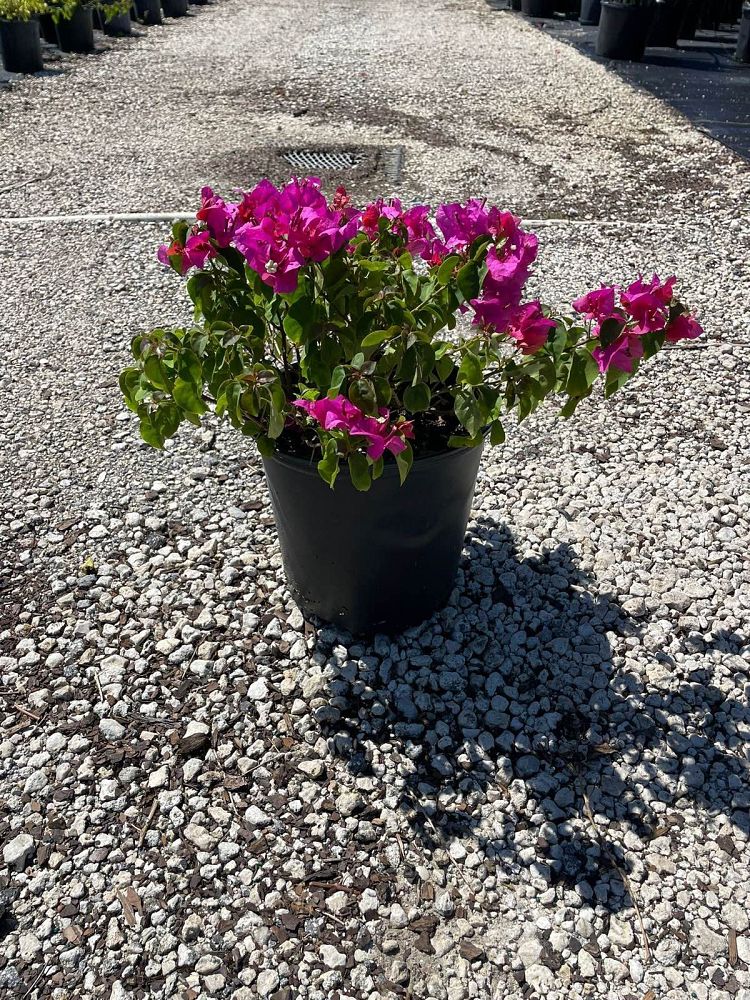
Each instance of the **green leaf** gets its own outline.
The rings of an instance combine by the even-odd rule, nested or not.
[[[416,383],[418,384],[407,387],[403,394],[404,407],[413,412],[425,411],[429,407],[432,395],[430,387],[424,383]]]
[[[331,378],[331,383],[330,388],[327,394],[330,397],[334,397],[339,394],[342,385],[346,377],[346,369],[342,366],[339,365],[334,368]]]
[[[413,463],[413,452],[410,444],[407,441],[405,450],[395,456],[395,460],[397,465],[401,484],[402,486],[410,470]]]
[[[368,491],[372,483],[369,464],[365,455],[358,452],[353,452],[348,459],[348,464],[351,480],[356,490],[363,492]]]
[[[367,348],[376,347],[388,340],[392,339],[400,332],[400,328],[394,325],[386,329],[378,330],[372,332],[362,339],[362,347]]]
[[[457,255],[452,255],[445,258],[439,267],[437,273],[437,280],[440,285],[447,285],[452,279],[455,268],[461,261],[461,257]]]
[[[166,391],[170,391],[170,384],[165,367],[162,362],[158,357],[152,355],[146,359],[143,368],[144,374],[150,383],[157,388]]]
[[[129,409],[137,412],[137,402],[135,398],[135,394],[140,385],[140,373],[138,369],[134,368],[126,368],[121,373],[119,377],[119,386]]]
[[[460,382],[474,386],[480,385],[483,381],[484,377],[482,365],[478,356],[472,352],[468,350],[464,352],[459,369],[458,376]]]
[[[304,343],[312,329],[314,321],[314,303],[307,298],[300,298],[290,306],[283,320],[283,327],[290,340],[297,345]]]
[[[481,405],[470,388],[459,391],[456,395],[454,408],[457,418],[466,429],[469,435],[473,438],[481,428],[483,415]]]
[[[458,271],[457,278],[457,282],[458,288],[466,301],[477,297],[480,290],[480,284],[479,269],[477,265],[474,261],[469,261]]]
[[[356,378],[351,384],[349,388],[348,397],[351,402],[366,413],[373,416],[377,416],[377,397],[375,387],[373,383],[370,379],[362,378]]]
[[[583,397],[570,397],[561,408],[558,415],[566,419],[572,416],[577,406]]]
[[[384,468],[384,461],[382,457],[372,463],[371,472],[373,481],[379,479],[382,475]]]
[[[591,369],[588,360],[593,362],[591,355],[586,352],[573,354],[565,387],[567,394],[571,396],[583,396],[588,392],[593,380],[590,379]],[[594,361],[594,370],[598,370]],[[586,353],[589,356],[587,361]]]
[[[448,440],[448,446],[451,448],[456,448],[477,447],[483,440],[483,434],[479,434],[472,437],[469,436],[455,435],[450,436]]]
[[[339,469],[339,460],[336,440],[329,438],[325,441],[324,448],[323,457],[317,464],[317,468],[319,473],[326,483],[332,488],[338,475]]]
[[[262,457],[269,458],[274,454],[275,448],[274,442],[270,437],[260,434],[255,437],[255,439],[257,446]]]
[[[490,442],[492,446],[497,446],[503,444],[505,440],[505,432],[502,424],[499,420],[495,420],[491,425],[490,432]]]
[[[139,428],[141,437],[145,442],[153,447],[160,449],[164,448],[164,438],[150,420],[142,417]]]
[[[613,317],[604,320],[601,324],[599,330],[599,338],[600,345],[604,348],[608,347],[618,339],[624,326],[624,322]]]
[[[175,381],[172,391],[173,398],[180,408],[192,414],[201,415],[207,411],[207,407],[196,390],[194,383],[186,381],[180,376]]]
[[[375,388],[378,405],[384,407],[389,405],[392,397],[392,389],[387,379],[381,376],[374,376],[372,381]]]

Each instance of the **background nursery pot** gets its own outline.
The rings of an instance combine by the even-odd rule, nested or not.
[[[162,0],[163,12],[167,17],[178,17],[187,15],[188,11],[188,0]]]
[[[553,16],[554,10],[554,4],[553,0],[521,0],[521,9],[523,14],[530,17],[543,18],[549,18]]]
[[[60,49],[65,52],[86,53],[94,51],[95,47],[94,39],[93,12],[91,7],[82,5],[77,7],[69,18],[62,18],[56,23]]]
[[[600,0],[581,0],[579,22],[583,25],[589,25],[593,26],[599,24],[601,12],[601,4]]]
[[[163,24],[161,4],[159,0],[135,0],[136,9],[139,17],[145,25]]]
[[[42,38],[49,44],[57,46],[58,40],[56,27],[54,19],[51,14],[41,14],[38,19],[39,27]]]
[[[647,41],[648,46],[673,48],[677,46],[678,35],[683,13],[682,5],[675,0],[656,0],[653,18]]]
[[[612,0],[602,0],[599,27],[596,44],[596,53],[606,58],[639,61],[643,58],[647,38],[653,17],[653,9],[651,5],[621,3]]]
[[[0,52],[5,69],[9,72],[22,73],[33,73],[43,69],[40,34],[38,22],[32,18],[28,20],[0,20]]]
[[[423,621],[448,601],[455,580],[482,450],[480,446],[417,459],[402,487],[395,464],[386,464],[382,477],[366,492],[356,492],[344,468],[331,490],[321,479],[314,464],[278,453],[263,461],[272,500],[288,587],[302,610],[357,633],[394,632]]]
[[[109,36],[120,36],[132,34],[130,11],[123,12],[114,7],[109,10],[107,5],[103,5],[100,9],[100,13],[102,22],[102,30]]]

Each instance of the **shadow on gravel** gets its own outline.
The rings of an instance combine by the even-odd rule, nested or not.
[[[398,806],[425,850],[447,849],[460,860],[476,841],[501,882],[531,879],[541,890],[561,882],[576,889],[582,898],[616,912],[629,905],[628,882],[631,865],[619,846],[608,839],[608,826],[619,841],[630,830],[641,840],[680,835],[685,800],[693,800],[714,815],[732,811],[732,796],[748,796],[749,766],[726,744],[734,724],[747,714],[746,707],[727,703],[719,690],[708,683],[708,671],[681,666],[684,681],[674,684],[675,663],[657,650],[650,654],[649,685],[614,661],[608,633],[640,639],[640,629],[615,602],[592,592],[593,581],[578,569],[575,551],[565,543],[541,558],[519,559],[508,530],[485,519],[467,536],[458,609],[449,609],[399,639],[347,644],[360,663],[341,662],[328,688],[336,720],[322,726],[332,752],[345,759],[354,774],[366,774],[380,759],[380,747],[389,744],[388,758],[399,760],[399,774],[384,781],[384,795],[398,793]],[[329,658],[341,637],[325,628],[319,635],[318,650]],[[748,832],[745,800],[734,804],[733,821]],[[714,645],[732,653],[740,639],[720,633]]]

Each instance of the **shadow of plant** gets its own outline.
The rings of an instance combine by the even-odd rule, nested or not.
[[[345,758],[354,774],[382,773],[383,747],[397,763],[398,809],[426,849],[445,848],[462,861],[465,838],[472,838],[501,883],[528,878],[542,891],[561,882],[576,889],[582,898],[615,912],[630,904],[628,886],[639,844],[685,823],[676,802],[691,798],[712,814],[727,813],[747,832],[749,815],[735,804],[748,782],[748,765],[730,745],[735,722],[747,717],[747,706],[728,703],[703,666],[691,672],[686,659],[678,667],[667,654],[653,649],[644,676],[630,672],[611,644],[617,636],[640,644],[642,631],[613,600],[594,593],[594,582],[579,569],[574,551],[565,543],[541,557],[519,560],[509,531],[485,519],[467,537],[456,606],[449,607],[421,626],[391,640],[378,636],[370,643],[348,643],[349,660],[336,659],[337,632],[321,630],[318,651],[327,657],[333,721],[322,724],[332,752]],[[730,634],[718,633],[711,647],[734,653],[740,640]],[[624,852],[621,843],[629,832],[636,850]],[[691,656],[709,652],[705,642],[701,650],[685,646]]]

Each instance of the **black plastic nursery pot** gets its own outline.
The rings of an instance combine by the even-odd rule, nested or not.
[[[164,15],[171,17],[178,17],[185,16],[188,12],[188,0],[161,0]]]
[[[647,46],[662,47],[676,47],[683,14],[682,5],[674,0],[656,0],[651,27],[647,39]]]
[[[701,10],[701,4],[700,0],[687,0],[682,13],[681,22],[678,31],[678,39],[689,40],[694,39],[700,18]]]
[[[739,62],[746,63],[750,63],[750,4],[747,3],[743,5],[739,27],[738,41],[734,57]]]
[[[40,33],[38,22],[33,18],[25,21],[15,20],[0,20],[0,53],[5,70],[9,72],[20,73],[33,73],[42,70],[43,66]]]
[[[638,5],[618,3],[613,0],[601,0],[601,15],[596,44],[596,53],[606,58],[640,61],[643,57],[653,16],[653,8],[649,5]]]
[[[599,24],[601,12],[601,0],[581,0],[579,20],[580,24],[585,25],[594,26]]]
[[[57,46],[58,42],[57,30],[53,17],[49,14],[41,14],[38,18],[39,27],[42,39],[48,43]]]
[[[521,0],[521,9],[523,14],[530,17],[541,18],[551,18],[554,13],[554,0]]]
[[[163,24],[162,11],[160,0],[135,0],[136,9],[139,17],[145,25]]]
[[[87,6],[78,6],[71,17],[67,19],[60,19],[57,24],[58,43],[61,50],[65,52],[86,53],[94,51],[95,47],[94,38],[93,15],[92,8]]]
[[[102,12],[103,32],[109,36],[120,36],[132,34],[131,19],[129,12],[115,14],[107,18],[106,8],[102,8]]]
[[[311,614],[357,634],[392,633],[422,622],[447,602],[454,585],[482,451],[481,447],[454,450],[416,460],[402,487],[395,464],[387,463],[382,475],[366,493],[356,491],[344,466],[331,490],[319,476],[315,463],[277,453],[263,461],[275,516],[288,588],[304,614]]]

